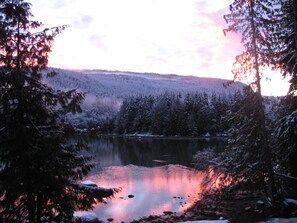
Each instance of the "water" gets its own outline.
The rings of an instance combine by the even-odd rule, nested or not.
[[[108,188],[121,188],[120,192],[116,194],[114,198],[106,200],[106,204],[101,203],[95,206],[94,211],[100,220],[105,221],[109,218],[113,218],[115,222],[128,222],[145,216],[162,214],[164,211],[177,212],[183,211],[192,205],[200,196],[206,186],[205,182],[208,176],[206,173],[193,169],[192,158],[197,151],[210,147],[214,147],[219,151],[224,148],[225,144],[222,140],[207,140],[172,138],[173,139],[135,137],[131,138],[109,137],[98,137],[90,140],[90,145],[92,149],[91,153],[94,157],[94,161],[98,163],[98,166],[92,170],[91,174],[85,179],[95,181],[98,186]],[[134,195],[130,199],[129,195]]]

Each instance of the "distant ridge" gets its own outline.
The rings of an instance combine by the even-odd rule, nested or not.
[[[218,80],[231,81],[231,80],[219,78],[209,77],[200,77],[192,75],[180,75],[172,73],[164,73],[164,74],[152,72],[142,72],[124,71],[114,70],[94,69],[61,69],[53,68],[57,70],[62,70],[69,71],[86,73],[93,74],[109,74],[120,75],[139,76],[148,77],[148,74],[150,78],[159,77],[165,77],[165,79],[172,78],[176,78],[180,77],[185,78],[189,78],[208,79],[214,79]]]
[[[231,80],[224,79],[190,76],[183,76],[174,74],[143,73],[124,71],[94,70],[76,70],[54,69],[57,71],[58,75],[52,78],[43,78],[44,82],[56,89],[65,90],[72,89],[76,89],[82,92],[98,96],[124,98],[136,95],[156,95],[161,94],[167,91],[180,93],[183,95],[190,92],[201,92],[221,94],[226,94],[233,93],[238,90],[241,90],[244,84],[237,82],[227,87],[222,86]]]

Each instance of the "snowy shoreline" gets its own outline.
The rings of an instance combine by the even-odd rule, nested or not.
[[[170,139],[176,139],[181,140],[179,139],[186,140],[202,140],[219,139],[226,140],[230,137],[229,136],[225,134],[221,134],[216,136],[207,135],[203,136],[181,136],[177,135],[173,136],[157,135],[154,135],[150,133],[146,133],[124,134],[110,134],[106,133],[108,134],[94,134],[94,136],[103,137],[105,136],[110,137],[114,137],[133,138],[151,138]],[[92,133],[88,132],[86,133],[90,134]]]

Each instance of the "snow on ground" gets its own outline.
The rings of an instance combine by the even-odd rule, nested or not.
[[[258,223],[297,223],[297,218],[272,218],[274,219],[270,219],[266,221],[260,222]],[[199,220],[197,221],[192,221],[178,222],[181,223],[230,223],[230,221],[226,220]]]
[[[179,92],[183,94],[190,92],[214,92],[218,94],[227,94],[242,89],[243,84],[238,82],[226,88],[224,86],[229,80],[213,78],[206,78],[190,76],[168,75],[137,73],[126,72],[106,71],[96,70],[98,71],[75,71],[56,69],[58,75],[52,78],[43,78],[43,82],[50,85],[55,89],[65,90],[70,89],[76,89],[82,92],[98,96],[105,97],[112,96],[118,98],[124,98],[129,96],[142,95],[158,95],[167,91],[172,92]]]
[[[264,222],[259,222],[262,223],[297,223],[297,218],[272,218],[274,219],[270,219]]]
[[[192,221],[178,222],[181,223],[231,223],[227,220],[200,220],[196,221]]]
[[[284,200],[286,201],[285,202],[289,204],[296,205],[297,207],[297,200],[289,198],[288,198]]]

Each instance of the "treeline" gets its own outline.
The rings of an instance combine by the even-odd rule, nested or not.
[[[171,135],[190,136],[201,136],[207,134],[214,135],[221,134],[227,131],[229,128],[227,121],[223,118],[229,109],[235,95],[222,95],[202,93],[199,92],[189,93],[184,96],[178,93],[166,92],[158,96],[137,96],[125,99],[117,116],[114,123],[115,133],[120,134],[151,133],[149,134],[171,136]],[[241,94],[239,91],[235,94]]]

